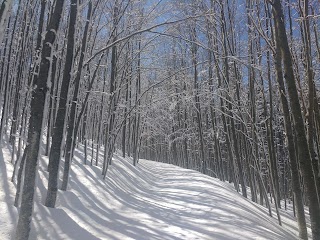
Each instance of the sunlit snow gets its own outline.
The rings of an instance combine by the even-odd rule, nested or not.
[[[243,198],[236,192],[231,184],[225,183],[193,171],[166,164],[144,160],[140,160],[137,167],[132,166],[131,160],[115,156],[106,180],[102,181],[101,168],[83,164],[83,153],[78,149],[73,164],[68,192],[59,191],[56,210],[43,206],[47,186],[46,157],[42,157],[40,161],[34,212],[30,239],[50,239],[55,240],[64,239],[87,240],[105,239],[118,240],[130,239],[145,240],[157,239],[161,240],[178,239],[220,239],[224,240],[241,239],[253,239],[284,240],[297,239],[297,229],[293,220],[288,214],[283,216],[284,224],[283,228],[277,224],[277,220],[268,216],[265,208]],[[13,239],[15,226],[17,219],[17,210],[13,206],[15,186],[10,180],[13,168],[10,162],[10,153],[7,148],[3,148],[0,158],[0,208],[1,212],[0,225],[0,240]]]

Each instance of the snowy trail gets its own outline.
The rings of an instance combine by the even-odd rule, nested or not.
[[[115,240],[132,239],[142,240],[197,239],[219,239],[223,240],[244,239],[280,239],[287,240],[296,239],[294,229],[288,230],[278,225],[276,218],[270,218],[266,213],[266,209],[243,198],[236,192],[230,184],[221,182],[191,170],[184,169],[174,166],[141,159],[137,167],[132,166],[131,161],[116,156],[105,181],[101,180],[101,168],[82,164],[82,153],[77,149],[70,180],[70,190],[64,193],[60,191],[56,209],[48,209],[41,204],[44,200],[47,174],[46,170],[45,157],[40,164],[39,177],[32,231],[30,239],[51,239],[55,240],[64,239],[86,240],[107,239]],[[1,212],[4,208],[3,200],[13,202],[12,195],[13,191],[5,186],[5,176],[4,160],[9,165],[8,161],[1,159]],[[16,218],[16,209],[12,208],[6,216],[7,221],[5,229],[0,231],[7,231],[6,235],[0,235],[0,239],[7,239],[13,229]],[[15,214],[10,214],[11,210]]]

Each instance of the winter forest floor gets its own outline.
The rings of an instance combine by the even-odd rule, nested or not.
[[[286,240],[297,239],[297,228],[291,212],[282,211],[283,227],[278,225],[275,212],[273,218],[268,216],[267,209],[254,203],[238,194],[231,184],[220,181],[201,174],[195,171],[184,169],[171,165],[144,160],[140,160],[137,167],[132,166],[130,159],[124,159],[116,155],[110,168],[106,180],[102,180],[100,167],[91,166],[83,164],[83,153],[78,148],[72,167],[69,190],[65,192],[59,191],[57,204],[55,209],[50,209],[42,205],[45,198],[48,174],[46,170],[47,157],[42,157],[39,164],[39,171],[33,218],[30,239],[58,240],[63,239],[86,240],[108,239],[113,240],[135,239],[139,240],[200,239],[219,239],[224,240],[239,239],[253,239]],[[0,240],[13,239],[15,225],[17,220],[17,210],[13,205],[15,190],[15,185],[10,182],[13,168],[10,162],[10,151],[9,147],[3,147],[0,156]]]

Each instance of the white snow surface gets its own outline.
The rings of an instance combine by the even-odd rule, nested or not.
[[[129,158],[124,159],[116,155],[109,169],[107,178],[102,180],[100,167],[82,164],[83,155],[82,151],[76,150],[69,183],[69,188],[67,192],[59,191],[56,209],[46,208],[43,204],[45,199],[48,173],[45,171],[48,158],[44,157],[40,158],[31,234],[29,239],[58,240],[62,239],[87,240],[96,240],[100,239],[121,240],[129,239],[144,240],[166,240],[173,239],[194,240],[198,239],[245,240],[255,239],[282,240],[298,239],[296,224],[290,214],[283,212],[282,218],[284,222],[282,227],[277,224],[277,219],[269,217],[265,208],[244,198],[234,190],[232,185],[204,175],[192,170],[183,169],[172,165],[144,160],[140,160],[135,168]],[[19,211],[13,206],[15,191],[15,185],[10,180],[13,169],[10,159],[10,150],[3,146],[0,155],[0,240],[14,239],[14,231]]]

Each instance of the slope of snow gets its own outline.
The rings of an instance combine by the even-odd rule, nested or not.
[[[268,216],[265,208],[253,203],[249,200],[241,197],[230,184],[219,181],[191,170],[184,169],[171,165],[144,160],[140,160],[137,167],[132,166],[131,161],[115,156],[105,181],[101,180],[101,168],[82,164],[82,152],[77,149],[75,160],[73,164],[68,192],[59,191],[56,209],[50,209],[43,206],[48,174],[45,170],[47,160],[44,156],[40,162],[31,235],[30,239],[58,240],[63,239],[88,240],[107,239],[114,240],[135,239],[139,240],[200,239],[219,239],[223,240],[244,239],[281,239],[285,240],[298,239],[294,221],[287,215],[283,218],[285,222],[285,227],[278,226],[276,219]],[[0,224],[0,240],[13,239],[13,234],[17,217],[17,211],[13,206],[15,186],[9,181],[12,173],[12,166],[9,161],[10,155],[8,148],[3,148],[0,158],[0,209],[1,213]]]

